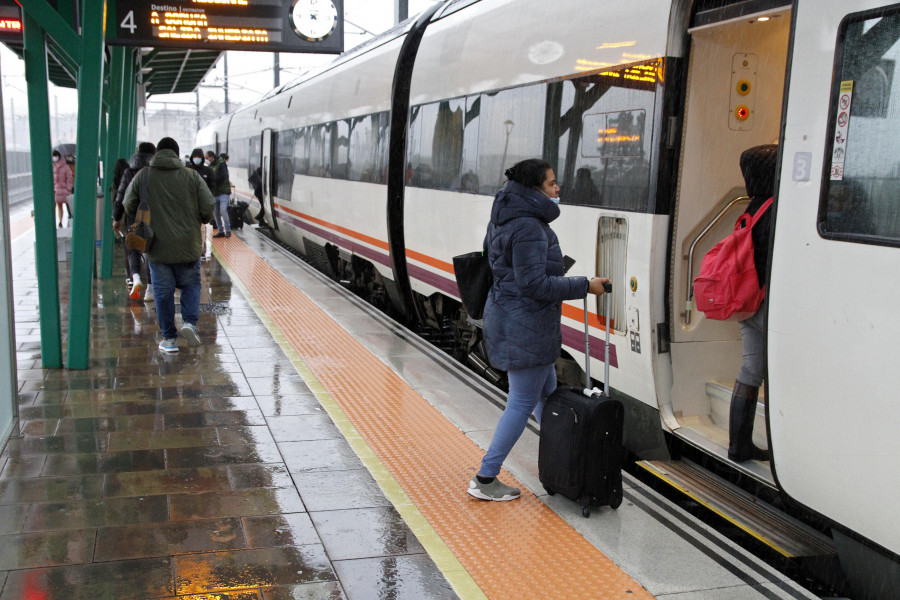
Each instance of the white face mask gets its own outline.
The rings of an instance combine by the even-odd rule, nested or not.
[[[53,162],[55,163],[59,161],[59,157],[57,156],[53,156],[52,159]]]
[[[193,164],[198,165],[198,166],[202,164],[203,160],[201,157],[194,157],[192,160]]]

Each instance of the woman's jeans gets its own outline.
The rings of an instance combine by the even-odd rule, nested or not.
[[[181,290],[180,304],[183,322],[197,325],[199,317],[199,304],[201,292],[201,278],[200,263],[199,259],[193,262],[164,264],[148,261],[150,268],[158,322],[163,339],[173,339],[177,337],[177,329],[175,325],[175,315],[174,292],[176,288]]]
[[[483,477],[497,477],[504,461],[524,430],[530,415],[534,412],[539,424],[545,399],[557,388],[555,365],[551,364],[524,369],[508,371],[509,389],[506,408],[500,418],[489,448],[477,473]]]
[[[757,388],[762,385],[766,367],[766,352],[764,336],[764,321],[766,309],[766,299],[764,299],[757,312],[747,319],[739,322],[741,334],[743,359],[737,379],[740,383]]]
[[[222,194],[215,197],[215,214],[214,212],[216,226],[219,234],[230,233],[230,222],[228,214],[228,206],[230,198],[229,194]]]

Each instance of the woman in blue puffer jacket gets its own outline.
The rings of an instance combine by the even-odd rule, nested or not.
[[[532,412],[539,419],[544,399],[556,389],[555,361],[561,354],[561,310],[563,300],[584,298],[588,293],[600,295],[607,278],[565,277],[563,255],[556,235],[548,225],[560,215],[558,194],[560,190],[551,165],[540,159],[527,159],[516,164],[505,172],[508,180],[495,197],[486,239],[486,245],[494,281],[484,311],[484,333],[489,361],[496,368],[507,371],[509,383],[507,404],[477,475],[472,480],[467,491],[472,496],[486,500],[506,501],[518,498],[521,490],[501,483],[497,478],[503,462],[522,433]]]

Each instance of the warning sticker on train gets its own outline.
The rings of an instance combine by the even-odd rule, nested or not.
[[[843,180],[844,166],[846,151],[847,138],[850,120],[850,110],[852,103],[853,80],[841,81],[839,100],[838,98],[839,108],[835,121],[835,130],[832,148],[832,160],[830,172],[831,173],[830,180]]]

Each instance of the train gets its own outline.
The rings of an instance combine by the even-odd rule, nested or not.
[[[636,0],[621,2],[514,0],[446,0],[200,130],[197,145],[228,154],[232,182],[273,238],[299,252],[307,261],[407,324],[453,333],[454,351],[492,381],[503,382],[484,354],[480,324],[465,313],[455,281],[451,257],[482,248],[493,196],[504,182],[503,170],[523,158],[542,157],[552,164],[562,186],[561,215],[553,224],[564,252],[576,261],[568,274],[609,277],[614,284],[610,315],[594,300],[589,309],[592,373],[602,373],[603,332],[611,328],[610,392],[626,404],[626,447],[638,457],[669,459],[672,439],[710,458],[725,469],[777,491],[779,499],[826,522],[844,570],[860,597],[900,598],[900,523],[891,507],[900,495],[896,352],[900,329],[896,300],[900,295],[900,155],[894,74],[900,53],[900,5],[874,0]],[[747,147],[777,143],[778,168],[769,257],[766,330],[767,374],[753,429],[756,444],[770,450],[771,461],[728,461],[728,400],[742,356],[738,323],[708,319],[695,308],[691,284],[706,251],[727,235],[747,201],[738,158]],[[561,378],[578,381],[584,354],[582,305],[563,304]],[[247,177],[262,167],[262,199],[253,198]]]

